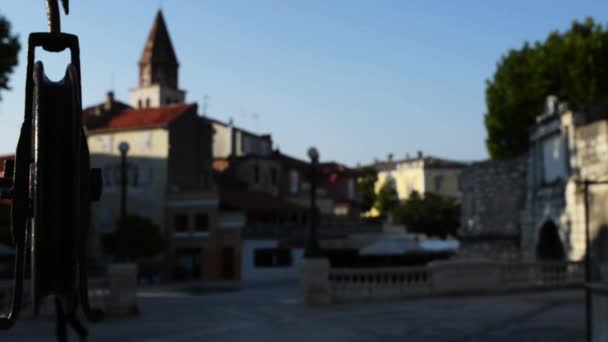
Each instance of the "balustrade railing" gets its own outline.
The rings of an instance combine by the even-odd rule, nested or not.
[[[396,296],[400,297],[420,295],[425,295],[430,293],[431,285],[431,277],[428,268],[424,267],[414,267],[410,268],[392,268],[370,269],[331,269],[329,277],[331,286],[332,296],[337,300],[359,299],[385,297],[392,297]]]
[[[329,281],[332,301],[337,302],[357,300],[406,297],[449,293],[442,284],[437,283],[439,278],[443,282],[450,282],[453,276],[453,284],[462,284],[462,288],[449,287],[459,293],[478,293],[478,287],[467,288],[471,283],[463,281],[464,273],[452,272],[449,266],[440,267],[426,266],[421,267],[387,268],[343,269],[332,268],[329,272]],[[502,292],[512,290],[535,289],[553,289],[584,285],[584,264],[574,262],[532,262],[510,263],[497,262],[489,265],[485,263],[482,268],[477,264],[465,264],[458,267],[467,267],[465,276],[472,276],[476,279],[483,279],[489,268],[499,273],[499,277],[488,274],[488,281],[493,281],[490,286],[490,292]]]

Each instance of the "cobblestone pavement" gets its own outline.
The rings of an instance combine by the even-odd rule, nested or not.
[[[157,290],[140,292],[141,316],[129,319],[108,321],[90,326],[91,334],[89,341],[137,341],[154,342],[177,341],[315,341],[438,341],[442,342],[487,341],[559,341],[575,342],[584,340],[584,297],[582,291],[568,291],[474,297],[434,298],[337,305],[321,308],[308,308],[299,303],[297,287],[284,287],[247,289],[235,292],[194,296],[181,293]],[[36,321],[20,321],[14,329],[7,332],[0,332],[0,342],[53,341],[53,322],[47,318]]]

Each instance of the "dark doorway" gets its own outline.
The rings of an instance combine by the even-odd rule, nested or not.
[[[559,234],[558,228],[553,221],[547,221],[542,226],[539,233],[539,239],[537,247],[537,259],[549,261],[565,261],[565,256],[564,247]]]
[[[234,248],[230,247],[223,247],[222,250],[222,275],[223,279],[231,279],[229,280],[235,279],[235,257]]]
[[[201,277],[201,249],[195,248],[181,248],[176,250],[175,273],[176,279],[184,280],[189,279],[197,279]]]

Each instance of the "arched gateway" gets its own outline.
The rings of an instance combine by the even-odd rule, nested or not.
[[[547,260],[560,261],[565,260],[566,257],[563,244],[559,234],[559,228],[553,221],[549,220],[542,225],[539,232],[536,252],[538,260]]]

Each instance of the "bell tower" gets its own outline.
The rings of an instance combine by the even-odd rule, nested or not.
[[[157,107],[177,103],[184,103],[185,99],[185,91],[178,89],[178,74],[179,64],[168,31],[161,9],[159,9],[145,45],[139,64],[139,87],[130,91],[130,106],[137,108],[144,108]]]

